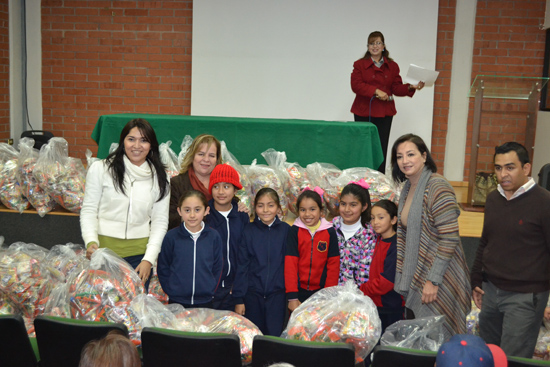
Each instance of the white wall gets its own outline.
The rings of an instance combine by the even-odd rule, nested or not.
[[[538,182],[538,174],[541,168],[545,164],[550,163],[550,111],[538,111],[537,122],[534,154],[532,171],[532,175],[536,182]]]
[[[411,63],[431,69],[435,68],[438,8],[438,0],[401,1],[343,0],[290,0],[268,1],[240,0],[202,0],[193,3],[193,37],[191,114],[198,115],[275,118],[288,118],[353,121],[353,116],[349,111],[354,98],[349,84],[353,62],[365,55],[368,33],[379,29],[384,35],[390,55],[400,66],[403,77]],[[412,98],[396,98],[397,111],[390,140],[409,132],[417,133],[430,143],[433,117],[433,88],[425,88]]]

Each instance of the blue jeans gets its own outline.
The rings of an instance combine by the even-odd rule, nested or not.
[[[482,305],[479,317],[480,336],[489,344],[495,344],[501,347],[507,355],[528,358],[532,358],[549,295],[549,291],[537,293],[522,293],[506,291],[500,289],[490,282],[483,282],[482,288],[485,293],[482,299]]]

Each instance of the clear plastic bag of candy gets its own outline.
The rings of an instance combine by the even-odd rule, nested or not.
[[[437,351],[444,341],[443,326],[445,316],[441,315],[409,320],[401,320],[387,327],[380,341],[382,346],[393,346],[420,350]]]
[[[381,332],[381,323],[375,303],[357,288],[353,282],[348,282],[343,285],[321,289],[308,299],[292,312],[288,324],[281,337],[289,339],[323,342],[343,342],[355,346],[356,361],[360,362],[370,353],[379,340]]]
[[[288,205],[286,197],[284,194],[283,182],[274,168],[258,164],[256,158],[249,167],[245,167],[251,184],[253,198],[259,190],[263,188],[268,187],[276,191],[279,197],[281,206],[282,218],[286,217],[288,210]]]
[[[96,157],[93,157],[93,154],[91,150],[90,149],[86,149],[85,155],[87,164],[86,169],[87,171],[91,166],[91,165],[97,161],[101,160],[100,159]]]
[[[155,327],[169,329],[176,329],[176,317],[168,308],[153,297],[145,294],[140,294],[131,301],[128,307],[118,312],[112,312],[111,320],[115,322],[122,322],[128,327],[130,339],[137,341],[141,341],[141,332],[144,327]],[[114,315],[123,316],[117,320]]]
[[[533,359],[542,360],[546,360],[544,361],[550,360],[550,330],[545,327],[541,327],[539,333],[536,344],[534,352]]]
[[[247,173],[245,167],[241,165],[234,155],[227,149],[226,143],[223,140],[221,143],[222,161],[235,169],[239,173],[239,177],[242,189],[238,190],[235,194],[239,199],[239,201],[245,204],[248,209],[250,214],[254,213],[253,212],[253,203],[252,186]]]
[[[66,209],[75,213],[79,213],[81,208],[84,196],[85,182],[86,171],[80,159],[72,158],[68,156],[68,144],[66,140],[62,138],[54,137],[49,140],[48,144],[42,146],[41,150],[34,169],[33,175],[42,189],[59,204]]]
[[[40,246],[30,243],[16,242],[5,251],[0,252],[0,290],[10,301],[11,305],[20,310],[25,317],[33,318],[39,311],[45,301],[44,300],[49,294],[53,285],[53,281],[49,276],[42,263],[48,252],[48,250]]]
[[[170,147],[173,141],[168,141],[159,145],[159,151],[160,159],[162,163],[165,167],[168,178],[170,178],[178,175],[179,173],[178,158],[174,151]]]
[[[161,286],[159,281],[156,267],[154,267],[152,275],[149,283],[148,294],[152,296],[160,302],[164,304],[168,304],[168,296],[163,290]]]
[[[388,178],[385,174],[373,169],[365,167],[354,167],[342,171],[341,178],[338,183],[341,185],[346,181],[344,185],[351,181],[357,181],[364,179],[369,185],[369,192],[372,204],[382,200],[390,200],[394,202],[398,202],[397,190],[392,180]]]
[[[276,151],[270,148],[262,153],[262,155],[270,167],[276,168],[282,180],[284,193],[288,203],[288,209],[298,217],[298,211],[296,205],[297,199],[305,187],[313,188],[309,179],[307,171],[297,163],[291,163],[287,162],[286,153]]]
[[[85,248],[81,245],[70,243],[63,245],[54,245],[50,250],[43,262],[46,269],[50,272],[51,276],[63,283],[65,283],[69,276],[74,272],[80,272],[89,265],[89,260],[85,257],[86,253]]]
[[[0,143],[0,202],[8,208],[22,213],[26,209],[30,208],[30,204],[25,195],[23,195],[20,185],[17,179],[17,173],[19,153],[14,147],[5,143]]]
[[[75,273],[68,279],[72,318],[93,321],[112,321],[110,313],[128,306],[132,299],[136,296],[144,293],[144,287],[137,273],[128,263],[108,248],[100,248],[93,253],[88,267],[78,273]]]
[[[69,287],[70,287],[68,283],[58,283],[52,290],[47,301],[45,305],[43,314],[46,315],[62,317],[67,318],[71,318]]]
[[[309,178],[313,185],[318,186],[325,191],[323,197],[325,204],[325,215],[329,220],[335,216],[339,215],[338,209],[339,201],[339,195],[341,191],[335,183],[335,182],[340,176],[342,172],[340,169],[333,165],[328,163],[321,163],[315,162],[307,166],[306,169]]]
[[[20,154],[18,164],[17,179],[20,185],[23,194],[41,217],[42,217],[55,208],[56,203],[50,195],[42,189],[33,174],[38,158],[38,151],[33,148],[34,144],[34,139],[25,137],[19,141],[19,148]]]
[[[178,161],[177,159],[178,164],[178,168],[181,169],[181,165],[184,159],[184,158],[193,142],[193,138],[189,135],[186,135],[183,139],[180,147],[180,151],[178,155]]]
[[[479,316],[480,310],[475,304],[473,300],[472,299],[471,305],[471,309],[470,313],[466,316],[467,332],[469,334],[479,336]]]
[[[177,318],[177,329],[183,331],[213,333],[220,333],[238,335],[240,339],[241,349],[241,358],[243,365],[251,364],[252,360],[252,348],[254,335],[262,335],[261,331],[250,321],[244,317],[233,312],[200,308],[187,309],[180,313]]]

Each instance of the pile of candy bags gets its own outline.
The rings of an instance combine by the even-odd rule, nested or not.
[[[8,208],[22,213],[26,209],[30,208],[30,204],[24,195],[17,179],[17,172],[19,156],[19,152],[12,146],[5,143],[0,143],[0,202]]]
[[[19,148],[20,154],[18,162],[17,180],[19,183],[23,194],[28,200],[32,206],[36,209],[38,214],[42,217],[55,208],[56,203],[41,187],[33,174],[39,155],[37,151],[33,148],[34,144],[34,139],[28,138],[22,138],[19,143]]]
[[[72,158],[68,156],[68,144],[65,139],[53,137],[49,140],[48,144],[44,145],[41,149],[32,174],[40,186],[53,200],[66,209],[72,212],[79,213],[81,208],[84,196],[85,182],[86,171],[80,159]]]
[[[361,362],[373,349],[380,337],[381,331],[381,323],[376,306],[372,300],[359,291],[353,282],[348,282],[343,285],[321,289],[303,303],[292,313],[288,324],[281,337],[289,339],[323,342],[343,342],[355,346],[356,362]]]

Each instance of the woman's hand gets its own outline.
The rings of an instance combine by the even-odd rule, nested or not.
[[[297,300],[292,300],[288,302],[288,308],[290,312],[292,312],[298,307],[302,304],[301,303],[300,301],[296,299]]]
[[[145,284],[151,274],[151,271],[152,265],[149,261],[145,260],[142,260],[135,270],[138,274],[142,282]]]
[[[544,313],[544,318],[545,320],[550,321],[550,307],[546,307]]]
[[[413,89],[420,90],[425,86],[425,83],[421,81],[416,85],[409,85],[409,89]]]
[[[434,302],[437,298],[438,286],[433,285],[432,281],[427,280],[424,286],[421,300],[423,304],[428,304]]]
[[[375,94],[376,98],[383,101],[388,101],[389,99],[389,98],[388,94],[383,91],[379,89],[376,89]]]
[[[89,259],[91,259],[92,254],[99,248],[98,244],[94,242],[91,242],[88,246],[86,252],[86,257]]]
[[[245,305],[243,304],[236,304],[235,307],[235,313],[236,313],[243,316],[245,315]]]
[[[249,213],[249,209],[248,208],[244,203],[239,201],[238,204],[238,211],[240,212]]]

